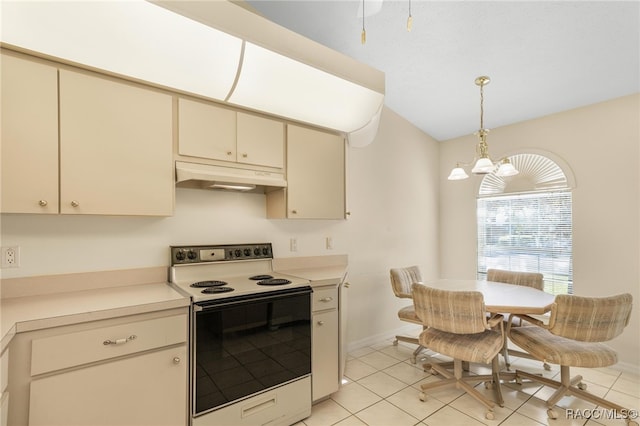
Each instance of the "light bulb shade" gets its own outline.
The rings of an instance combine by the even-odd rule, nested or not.
[[[472,170],[472,173],[477,174],[486,174],[491,173],[494,169],[494,165],[492,161],[488,158],[486,157],[482,157],[477,160]]]
[[[461,167],[457,167],[453,169],[448,177],[448,180],[461,180],[466,179],[469,177],[465,171]]]
[[[510,162],[506,161],[502,163],[501,163],[496,173],[497,176],[502,177],[507,177],[517,175],[519,172]]]

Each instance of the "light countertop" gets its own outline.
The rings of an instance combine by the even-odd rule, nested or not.
[[[126,270],[107,271],[7,279],[2,281],[0,305],[0,352],[4,351],[16,333],[116,317],[189,306],[191,301],[166,283],[167,269],[163,267]],[[347,272],[347,255],[334,255],[332,256],[298,257],[273,259],[273,269],[281,273],[308,279],[313,287],[325,285],[338,285],[345,280]]]
[[[281,273],[306,279],[311,281],[312,287],[324,285],[336,285],[346,280],[348,260],[346,255],[333,255],[331,256],[298,257],[282,258],[277,258],[273,259],[273,269]]]
[[[189,306],[190,300],[179,293],[167,284],[165,280],[161,282],[131,283],[81,290],[58,292],[46,292],[42,294],[32,294],[15,297],[3,297],[0,302],[0,353],[4,350],[16,333],[83,322]],[[67,279],[71,282],[79,277],[69,273]],[[46,280],[46,277],[38,277],[36,281]]]

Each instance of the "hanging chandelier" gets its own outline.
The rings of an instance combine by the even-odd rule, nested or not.
[[[489,76],[480,76],[475,79],[475,84],[480,87],[480,129],[474,134],[478,136],[478,143],[476,147],[476,156],[470,163],[457,163],[455,167],[448,176],[448,180],[461,180],[469,177],[462,166],[474,165],[471,171],[473,174],[482,175],[494,172],[497,176],[504,177],[513,176],[519,173],[511,163],[507,157],[502,158],[495,162],[490,157],[488,151],[488,145],[486,140],[489,129],[484,128],[483,114],[484,112],[483,108],[484,96],[483,89],[485,85],[489,84],[490,80]]]

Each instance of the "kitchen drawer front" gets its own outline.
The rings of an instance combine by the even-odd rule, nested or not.
[[[313,312],[330,309],[336,309],[338,305],[338,292],[337,288],[332,286],[333,287],[319,288],[314,288],[313,293],[313,299],[312,310]]]
[[[129,323],[43,338],[33,340],[32,345],[31,374],[33,376],[44,373],[148,350],[186,342],[187,338],[187,314],[179,315]]]

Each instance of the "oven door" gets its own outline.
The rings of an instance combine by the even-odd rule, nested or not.
[[[192,378],[192,401],[194,417],[256,394],[310,375],[311,371],[311,287],[289,289],[199,302],[194,304]]]

